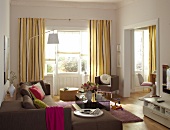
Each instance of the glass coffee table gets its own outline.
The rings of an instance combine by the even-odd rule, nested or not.
[[[76,100],[75,102],[77,106],[81,108],[82,109],[94,109],[98,108],[100,109],[104,109],[108,111],[110,111],[110,100],[109,100],[104,97],[103,97],[99,100],[95,99],[95,97],[93,97],[91,101],[88,101],[85,96],[85,93],[77,93],[75,96]]]

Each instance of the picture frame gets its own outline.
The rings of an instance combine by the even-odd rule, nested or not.
[[[9,61],[10,63],[9,58],[9,54],[10,56],[9,51],[9,38],[8,37],[4,35],[4,84],[6,84],[6,83],[9,78],[10,74],[9,75],[9,70],[10,66],[8,65],[10,65]]]

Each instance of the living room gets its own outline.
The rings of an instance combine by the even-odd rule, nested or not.
[[[89,20],[93,19],[112,20],[111,51],[111,74],[119,75],[120,79],[119,93],[123,97],[130,97],[131,89],[131,73],[130,71],[131,67],[131,63],[129,59],[131,51],[130,50],[130,43],[126,45],[126,40],[124,37],[124,30],[134,28],[138,26],[140,27],[146,25],[149,23],[154,23],[159,26],[158,45],[159,57],[157,66],[157,70],[160,75],[158,79],[159,84],[156,89],[158,95],[160,95],[166,99],[168,99],[169,95],[162,92],[162,85],[161,87],[162,79],[162,64],[170,64],[169,56],[166,56],[170,45],[168,43],[169,30],[168,30],[170,18],[168,13],[169,11],[170,2],[167,0],[159,1],[161,0],[133,0],[123,1],[118,4],[102,3],[88,3],[90,2],[83,3],[79,3],[75,2],[71,3],[59,2],[53,2],[52,4],[47,1],[39,1],[32,1],[28,3],[28,1],[10,0],[12,1],[7,0],[5,1],[1,0],[1,4],[0,5],[2,10],[0,13],[2,19],[0,21],[1,25],[0,35],[1,43],[4,43],[4,35],[10,38],[10,70],[15,70],[17,76],[18,74],[18,18],[47,18],[46,24],[49,26],[55,26],[55,24],[48,21],[48,19],[68,19],[74,20],[85,19]],[[2,87],[0,89],[0,102],[4,101],[3,100],[9,85],[9,83],[5,84],[3,79],[5,73],[1,73],[1,78],[0,83]],[[121,44],[121,67],[117,67],[117,63],[114,61],[117,61],[117,44]],[[2,53],[1,57],[1,61],[4,59],[3,54],[3,44],[1,44],[0,49]],[[3,61],[0,66],[1,72],[4,72],[4,66]]]

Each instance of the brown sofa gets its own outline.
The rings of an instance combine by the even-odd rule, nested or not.
[[[16,101],[3,101],[1,105],[0,112],[0,130],[47,130],[46,126],[45,113],[46,115],[45,109],[27,109],[23,108],[22,103],[23,105],[23,95],[20,94],[21,88],[25,86],[25,84],[24,83],[20,83],[19,88],[18,86],[16,97]],[[45,93],[46,94],[44,99],[43,100],[47,105],[52,106],[56,106],[56,105],[50,94],[50,85],[48,84],[44,84],[43,80],[42,82],[41,80],[40,82]],[[71,112],[71,108],[64,108],[64,124],[65,130],[70,130],[72,129]],[[36,82],[30,82],[28,85],[34,84],[38,82],[38,81]]]
[[[45,109],[27,109],[23,108],[22,103],[23,105],[23,95],[21,95],[21,88],[25,86],[25,83],[20,83],[20,86],[17,91],[16,97],[16,101],[3,101],[1,105],[0,112],[0,130],[47,130],[46,128],[45,113],[46,115]],[[112,129],[118,130],[122,130],[122,122],[114,118],[108,111],[104,110],[102,111],[104,112],[102,116],[95,118],[84,118],[74,115],[73,111],[71,111],[71,108],[64,108],[64,124],[65,130],[106,130],[104,129],[110,130],[114,130]],[[43,100],[47,105],[52,106],[56,106],[55,102],[54,101],[50,95],[50,85],[48,84],[44,84],[42,81],[40,82],[46,95],[44,99]],[[36,82],[31,82],[31,84],[34,84],[38,82]]]

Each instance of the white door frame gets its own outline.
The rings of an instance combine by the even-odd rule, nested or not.
[[[151,26],[152,25],[156,25],[156,64],[157,76],[156,80],[157,84],[156,89],[156,94],[159,95],[160,95],[160,58],[159,41],[159,19],[155,19],[155,20],[148,21],[131,25],[127,26],[124,27],[124,32],[123,30],[124,36],[123,49],[123,54],[122,61],[123,65],[122,67],[123,73],[122,77],[123,81],[123,97],[130,97],[131,87],[133,84],[132,80],[133,72],[132,65],[135,64],[131,62],[133,61],[132,59],[133,57],[132,52],[133,47],[132,43],[134,43],[134,39],[132,33],[134,30],[135,29],[143,27]]]

